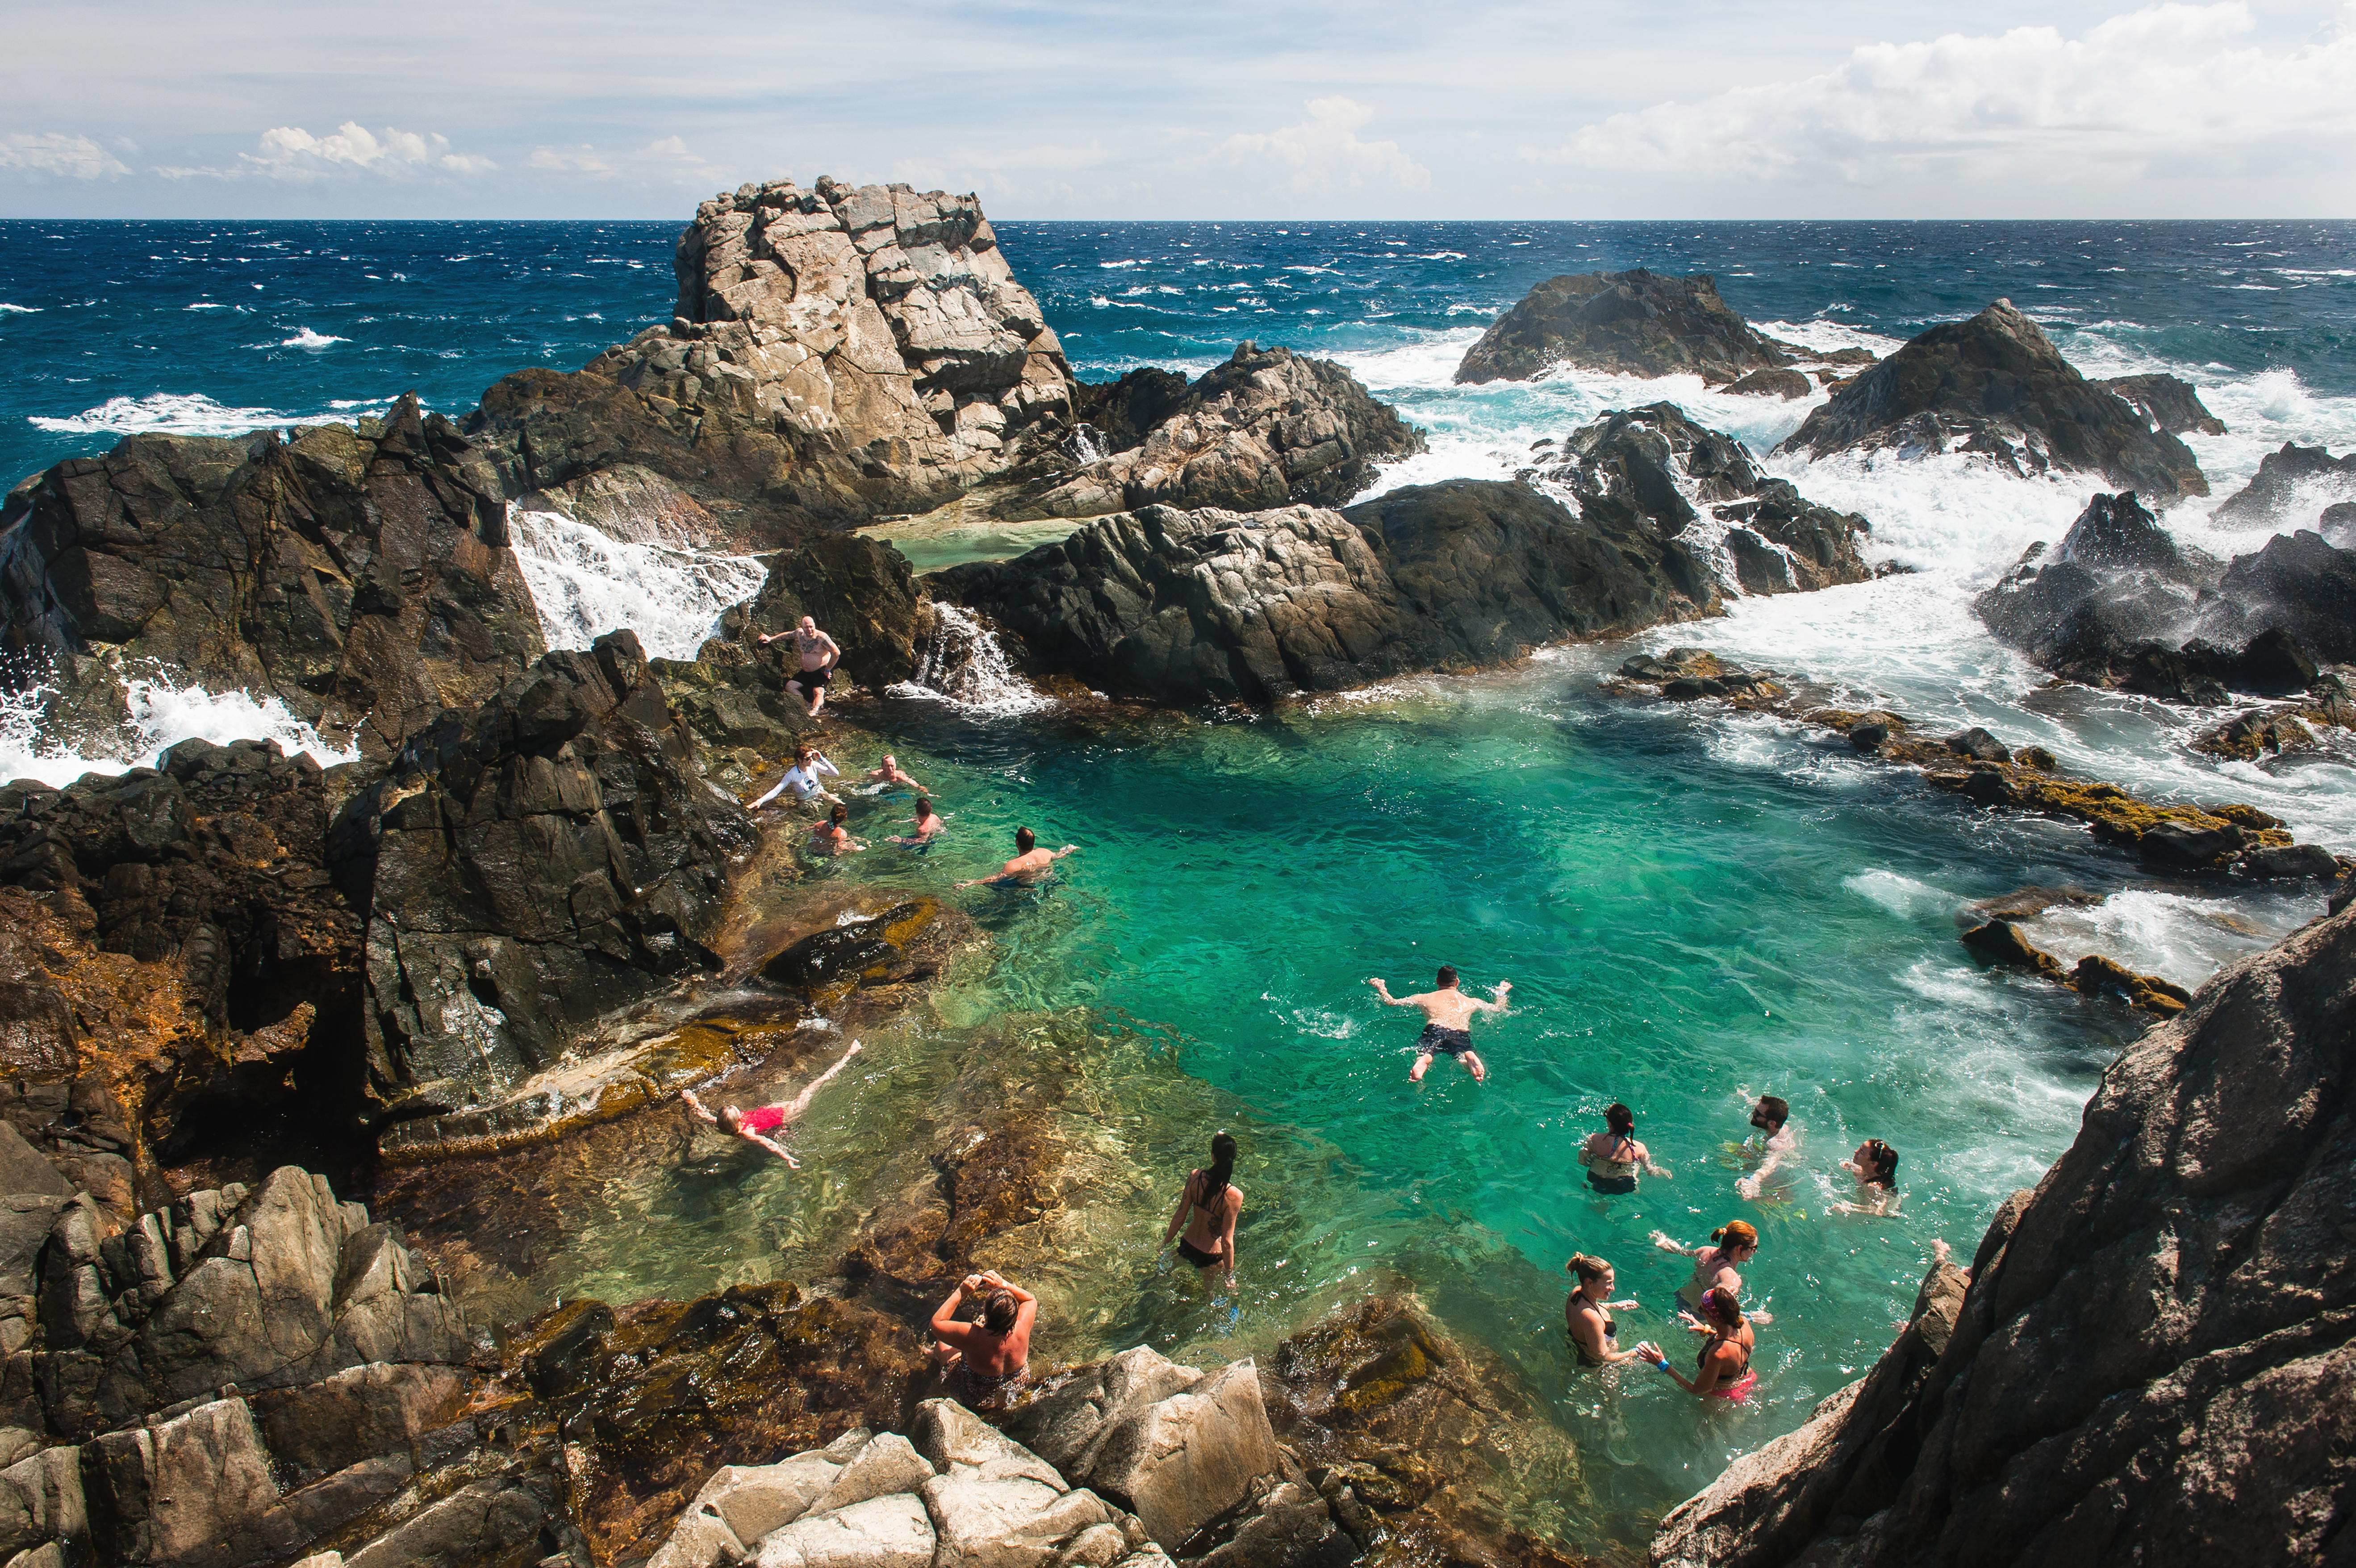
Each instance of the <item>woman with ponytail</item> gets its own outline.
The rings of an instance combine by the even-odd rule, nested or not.
[[[1638,1347],[1638,1354],[1669,1375],[1687,1391],[1701,1397],[1717,1397],[1734,1402],[1745,1401],[1756,1384],[1756,1373],[1750,1368],[1756,1337],[1740,1305],[1739,1298],[1732,1291],[1713,1287],[1703,1299],[1704,1332],[1709,1337],[1698,1358],[1696,1376],[1690,1380],[1676,1371],[1658,1346],[1648,1343]]]
[[[1198,1270],[1206,1290],[1216,1292],[1221,1283],[1232,1288],[1236,1278],[1235,1231],[1244,1197],[1231,1179],[1238,1146],[1229,1133],[1222,1131],[1212,1139],[1210,1168],[1191,1171],[1180,1203],[1168,1224],[1162,1245],[1166,1246],[1177,1237],[1179,1255]],[[1224,1274],[1223,1282],[1213,1279],[1215,1273]]]
[[[1721,1287],[1739,1297],[1743,1285],[1735,1265],[1747,1263],[1757,1254],[1760,1239],[1755,1227],[1737,1219],[1712,1232],[1709,1246],[1690,1249],[1656,1230],[1651,1238],[1659,1248],[1695,1258],[1694,1277],[1677,1291],[1678,1299],[1695,1313],[1702,1309],[1708,1291]],[[1761,1312],[1750,1315],[1750,1320],[1762,1325],[1772,1321],[1768,1314]],[[1700,1331],[1701,1325],[1690,1317],[1687,1321]]]
[[[1637,1352],[1616,1348],[1616,1324],[1604,1316],[1611,1310],[1635,1307],[1635,1300],[1613,1301],[1608,1299],[1616,1277],[1612,1265],[1603,1260],[1581,1253],[1573,1255],[1565,1266],[1579,1281],[1566,1302],[1567,1330],[1582,1366],[1599,1367],[1635,1359]]]

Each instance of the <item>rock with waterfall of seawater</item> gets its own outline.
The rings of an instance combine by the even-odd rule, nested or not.
[[[2226,435],[2227,427],[2201,402],[2197,388],[2181,378],[2168,373],[2147,373],[2105,379],[2098,383],[2123,398],[2143,413],[2158,432],[2177,435],[2191,433],[2213,435]]]
[[[720,637],[706,644],[699,658],[758,660],[775,665],[787,680],[801,671],[789,639],[761,647],[757,636],[790,633],[806,615],[842,650],[837,681],[879,690],[914,678],[933,629],[933,605],[916,582],[906,558],[886,542],[857,535],[830,534],[812,539],[791,553],[773,557],[762,587],[746,604],[722,618]]]
[[[539,614],[507,541],[505,496],[485,456],[441,414],[424,415],[410,392],[381,420],[308,428],[288,442],[271,431],[233,438],[132,435],[102,457],[68,459],[12,493],[0,518],[0,609],[7,619],[8,685],[27,693],[44,686],[43,736],[105,757],[123,751],[134,682],[189,683],[273,699],[333,740],[380,759],[448,706],[479,701],[544,650]]]
[[[453,713],[411,739],[386,775],[347,804],[331,832],[331,854],[347,884],[366,889],[369,904],[363,1023],[367,1091],[379,1103],[416,1118],[484,1103],[558,1058],[585,1025],[689,973],[713,968],[731,858],[757,842],[749,816],[700,777],[691,732],[670,711],[631,633],[602,637],[590,651],[552,653],[470,714]]]
[[[2356,1198],[2356,1110],[2340,1091],[2356,1028],[2356,910],[2314,919],[2271,950],[2231,964],[2202,985],[2183,1015],[2144,1034],[2105,1073],[2074,1143],[2036,1187],[2005,1203],[1965,1273],[1942,1262],[1926,1280],[1911,1323],[1868,1376],[1825,1402],[1804,1426],[1744,1457],[1665,1519],[1650,1549],[1656,1568],[1768,1568],[1804,1563],[2214,1563],[2328,1561],[2348,1503],[2348,1417],[2356,1283],[2341,1227]]]
[[[1707,556],[1728,590],[1752,595],[1809,590],[1869,580],[1872,574],[1859,554],[1870,527],[1865,518],[1809,502],[1790,481],[1766,475],[1738,438],[1695,424],[1673,404],[1663,403],[1608,413],[1561,440],[1529,476],[1576,497],[1582,521],[1622,538],[1644,533],[1684,541],[1688,550]]]
[[[787,179],[746,185],[702,203],[677,245],[678,295],[672,320],[603,353],[581,372],[525,370],[492,386],[470,423],[513,494],[555,489],[626,466],[658,474],[716,512],[738,550],[774,549],[830,524],[934,507],[1063,439],[1075,386],[1060,346],[1032,295],[1014,278],[976,199],[897,185],[852,187],[824,177],[807,189]]]
[[[1373,396],[1341,365],[1247,341],[1190,385],[1168,371],[1138,371],[1111,384],[1076,386],[1075,416],[1081,422],[1055,455],[1043,456],[1019,492],[992,503],[992,515],[1008,520],[1098,516],[1159,504],[1183,508],[1219,507],[1246,511],[1298,504],[1343,507],[1374,481],[1376,463],[1424,451],[1424,433]]]
[[[2356,661],[2356,550],[2337,548],[2312,530],[2302,529],[2287,535],[2276,534],[2256,553],[2233,556],[2219,580],[2216,598],[2205,607],[2198,624],[2201,635],[2216,641],[2235,642],[2265,633],[2278,633],[2297,642],[2304,656],[2305,668],[2296,671],[2301,688],[2315,679],[2317,661]]]
[[[1999,300],[1974,317],[1932,328],[1862,374],[1815,410],[1778,449],[1821,458],[1837,452],[1887,453],[1903,458],[1952,451],[1985,456],[2013,474],[2027,476],[2059,471],[2092,474],[2166,503],[2210,491],[2194,455],[2175,435],[2152,429],[2136,405],[2072,367],[2040,328],[2008,300]]]
[[[1453,377],[1459,384],[1531,380],[1559,365],[1644,378],[1694,373],[1711,385],[1730,382],[1752,373],[1783,369],[1791,361],[1723,302],[1712,275],[1666,276],[1637,270],[1558,276],[1537,285],[1467,350]]]

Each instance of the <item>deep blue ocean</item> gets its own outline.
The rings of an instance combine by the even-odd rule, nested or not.
[[[1597,682],[1633,650],[1698,643],[1948,727],[1975,724],[2156,798],[2251,800],[2311,841],[2356,851],[2356,746],[2224,764],[2187,746],[2203,715],[2141,698],[2053,685],[1973,619],[1970,599],[2036,540],[2057,540],[2098,485],[2080,475],[2021,481],[1962,455],[1910,462],[1767,456],[1824,394],[1791,403],[1580,373],[1475,390],[1450,380],[1467,345],[1539,279],[1590,269],[1708,270],[1733,307],[1787,340],[1886,352],[1922,328],[2010,296],[2091,376],[2166,370],[2191,381],[2230,431],[2188,438],[2216,489],[2166,512],[2178,536],[2223,558],[2316,513],[2227,529],[2208,514],[2285,441],[2356,446],[2356,225],[2343,223],[1001,224],[1001,242],[1084,378],[1153,363],[1200,371],[1248,337],[1337,359],[1426,430],[1430,447],[1377,482],[1512,475],[1532,448],[1615,406],[1666,399],[1743,439],[1809,496],[1869,517],[1872,556],[1912,570],[1821,593],[1734,601],[1729,615],[1475,676],[1408,680],[1269,716],[1172,719],[1133,735],[1065,725],[1053,712],[870,694],[847,769],[890,743],[943,807],[950,835],[922,857],[878,848],[811,871],[883,903],[928,891],[966,903],[988,940],[926,1004],[886,1025],[803,1130],[804,1172],[708,1160],[621,1172],[571,1208],[545,1267],[456,1287],[493,1319],[589,1293],[618,1301],[826,1269],[878,1193],[876,1151],[923,1144],[943,1089],[978,1051],[1039,1052],[1037,1071],[1084,1072],[1069,1130],[1084,1189],[1069,1225],[1007,1260],[1048,1303],[1042,1353],[1073,1359],[1144,1341],[1203,1362],[1258,1351],[1375,1279],[1404,1282],[1457,1334],[1498,1351],[1580,1451],[1584,1476],[1536,1467],[1509,1499],[1518,1517],[1586,1544],[1640,1542],[1657,1514],[1869,1368],[1909,1308],[1935,1240],[1970,1253],[1995,1207],[2066,1149],[2099,1074],[2147,1020],[2033,979],[1981,970],[1955,940],[1965,904],[2032,884],[2083,890],[2028,926],[2065,963],[2094,951],[2191,985],[2321,911],[2313,889],[2157,884],[2073,825],[1979,810],[1786,722],[1604,697]],[[212,433],[364,413],[408,389],[457,418],[497,377],[527,364],[570,368],[671,314],[674,225],[630,223],[0,223],[0,467],[19,476],[141,429]],[[1644,1368],[1581,1374],[1561,1349],[1562,1259],[1578,1247],[1618,1264],[1623,1335],[1682,1345],[1670,1294],[1687,1269],[1649,1240],[1656,1229],[1689,1241],[1740,1216],[1767,1236],[1748,1299],[1769,1309],[1752,1402],[1705,1412]],[[624,623],[691,650],[715,603],[760,581],[760,567],[571,537],[525,564],[553,646]],[[1157,1273],[1151,1240],[1187,1167],[1219,1124],[1245,1144],[1242,1310],[1206,1307],[1191,1280]],[[122,768],[185,735],[267,734],[337,755],[272,704],[155,679],[134,687],[145,753],[92,759],[61,752],[22,705],[0,711],[0,777]],[[1513,1013],[1478,1026],[1488,1084],[1443,1061],[1420,1087],[1405,1081],[1411,1025],[1374,1003],[1365,977],[1428,984],[1435,961],[1516,983]],[[1571,1152],[1617,1098],[1675,1178],[1608,1200],[1584,1188]],[[1788,1097],[1806,1132],[1800,1155],[1756,1199],[1740,1195],[1744,1090]],[[1083,847],[1037,897],[948,890],[994,866],[1016,824]],[[1869,1134],[1903,1152],[1897,1211],[1855,1216],[1840,1159]],[[881,842],[906,803],[857,797],[851,831]]]

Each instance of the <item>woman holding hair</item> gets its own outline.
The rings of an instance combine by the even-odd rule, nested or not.
[[[1214,1280],[1215,1273],[1222,1274],[1225,1286],[1233,1287],[1236,1278],[1235,1232],[1244,1197],[1231,1178],[1238,1147],[1231,1135],[1223,1130],[1212,1139],[1210,1168],[1190,1171],[1181,1200],[1165,1230],[1162,1244],[1166,1247],[1176,1237],[1179,1255],[1197,1270],[1207,1292],[1217,1292],[1222,1282]]]
[[[1758,1254],[1759,1233],[1749,1222],[1733,1219],[1711,1234],[1709,1247],[1688,1248],[1658,1230],[1653,1231],[1651,1240],[1663,1250],[1695,1258],[1694,1277],[1678,1289],[1677,1298],[1693,1311],[1700,1311],[1711,1288],[1722,1288],[1738,1296],[1743,1285],[1735,1265],[1747,1263]],[[1773,1321],[1767,1313],[1750,1314],[1750,1321],[1764,1324]]]
[[[1756,1376],[1751,1366],[1756,1338],[1733,1291],[1713,1287],[1704,1299],[1703,1308],[1708,1339],[1697,1359],[1697,1375],[1690,1380],[1676,1371],[1658,1346],[1647,1342],[1638,1348],[1638,1354],[1669,1375],[1687,1391],[1704,1398],[1716,1397],[1737,1402],[1745,1400],[1755,1386]]]
[[[812,825],[811,832],[811,853],[836,857],[845,852],[862,852],[868,846],[848,835],[846,825],[849,809],[844,804],[837,803],[832,808],[827,820]]]
[[[972,1408],[996,1400],[1019,1384],[1026,1372],[1029,1341],[1037,1313],[1037,1298],[991,1270],[966,1276],[935,1314],[929,1326],[936,1338],[932,1352],[958,1399]],[[962,1322],[959,1311],[975,1297],[983,1302],[979,1322]]]
[[[1611,1264],[1603,1260],[1580,1253],[1572,1255],[1565,1266],[1579,1281],[1566,1301],[1567,1331],[1583,1367],[1600,1367],[1638,1358],[1638,1351],[1618,1349],[1615,1341],[1616,1324],[1606,1316],[1607,1311],[1636,1307],[1635,1300],[1608,1300],[1617,1275]]]
[[[1582,1145],[1578,1161],[1587,1168],[1589,1185],[1601,1195],[1623,1195],[1636,1192],[1639,1169],[1663,1179],[1670,1179],[1673,1174],[1653,1163],[1646,1146],[1633,1138],[1635,1121],[1632,1110],[1615,1101],[1606,1111],[1607,1132],[1590,1134]]]

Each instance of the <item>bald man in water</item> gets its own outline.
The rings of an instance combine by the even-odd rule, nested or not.
[[[1384,979],[1371,976],[1368,981],[1387,1006],[1415,1006],[1423,1012],[1428,1023],[1419,1040],[1419,1054],[1410,1071],[1410,1081],[1421,1082],[1437,1052],[1461,1058],[1477,1081],[1485,1081],[1485,1066],[1471,1047],[1470,1024],[1475,1012],[1504,1012],[1512,983],[1499,983],[1494,1001],[1482,1001],[1464,993],[1458,988],[1458,973],[1452,966],[1440,967],[1435,990],[1401,998],[1391,995]]]

